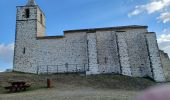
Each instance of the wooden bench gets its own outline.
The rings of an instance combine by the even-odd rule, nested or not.
[[[4,86],[5,89],[11,91],[9,92],[14,92],[27,91],[25,90],[31,86],[30,84],[26,84],[26,82],[8,82],[12,85],[5,87]]]

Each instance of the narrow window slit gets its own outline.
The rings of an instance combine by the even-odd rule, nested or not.
[[[43,18],[41,13],[40,16],[40,23],[43,24]]]
[[[23,53],[24,55],[26,50],[24,46]]]
[[[30,16],[30,10],[29,9],[25,9],[26,17],[27,18],[31,17]]]

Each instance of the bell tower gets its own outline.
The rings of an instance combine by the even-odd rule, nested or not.
[[[24,24],[26,24],[30,26],[33,26],[37,29],[33,31],[32,29],[33,34],[35,31],[36,33],[36,35],[39,36],[44,36],[45,34],[46,27],[45,22],[45,16],[41,9],[39,7],[35,2],[34,0],[28,0],[27,4],[24,6],[17,6],[17,18],[16,16],[17,23],[21,23],[20,22]],[[28,26],[24,27],[27,29],[28,29]],[[31,22],[34,21],[33,23],[28,23]],[[16,31],[18,32],[17,29]],[[18,26],[17,28],[19,28]]]
[[[36,5],[35,1],[33,0],[28,0],[27,6],[28,5]]]
[[[41,9],[39,7],[35,2],[34,0],[28,0],[26,5],[22,6],[17,6],[16,23],[16,33],[15,42],[14,59],[14,70],[16,71],[20,71],[24,72],[26,70],[30,70],[25,68],[33,67],[36,60],[32,55],[36,54],[36,50],[35,49],[37,46],[37,37],[41,37],[45,36],[45,32],[46,28],[45,23],[45,16]]]

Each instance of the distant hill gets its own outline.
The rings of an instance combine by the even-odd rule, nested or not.
[[[12,69],[7,69],[3,72],[12,72],[14,70]]]

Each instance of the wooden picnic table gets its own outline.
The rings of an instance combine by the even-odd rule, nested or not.
[[[11,92],[17,92],[24,91],[31,86],[30,84],[26,84],[26,82],[22,81],[17,81],[15,82],[9,82],[10,84],[10,86],[5,87],[5,89],[10,91]]]

